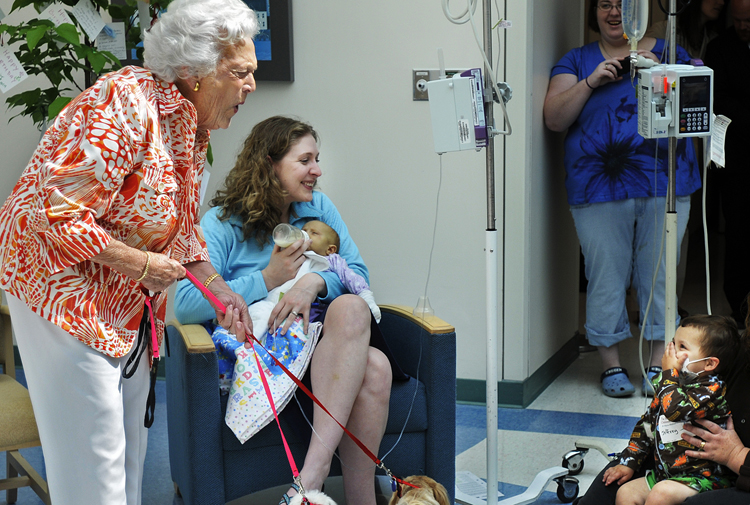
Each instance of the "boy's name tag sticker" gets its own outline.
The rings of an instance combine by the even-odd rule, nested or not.
[[[681,434],[686,431],[683,429],[684,423],[682,422],[671,422],[664,415],[660,415],[658,428],[661,440],[664,443],[673,443],[682,440]]]

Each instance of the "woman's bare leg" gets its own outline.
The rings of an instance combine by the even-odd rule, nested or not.
[[[661,367],[662,358],[664,354],[665,348],[665,340],[655,340],[648,343],[651,345],[650,354],[651,354],[650,361],[650,366],[657,366]]]
[[[385,427],[390,391],[391,371],[387,359],[381,352],[369,347],[370,333],[370,311],[363,299],[354,295],[345,295],[334,300],[328,309],[324,326],[323,337],[314,352],[310,367],[313,392],[321,402],[336,418],[366,444],[373,452],[377,452]],[[362,490],[354,502],[366,505],[375,504],[374,484],[374,465],[355,444],[342,441],[343,430],[324,412],[316,404],[313,415],[313,423],[317,436],[313,433],[303,467],[300,473],[305,489],[320,489],[329,472],[334,450],[342,443],[341,452],[346,466],[344,470],[346,493],[350,489]],[[353,447],[365,457],[366,463],[362,463],[360,457],[349,447]],[[368,463],[372,468],[364,472],[358,470],[368,467]]]
[[[605,371],[611,368],[621,366],[620,362],[619,349],[619,343],[609,347],[601,346],[597,346],[598,351],[601,359],[602,365],[602,370]]]
[[[390,364],[387,357],[380,350],[370,347],[367,368],[360,392],[352,408],[347,427],[373,454],[377,455],[387,422],[392,375]],[[346,502],[368,505],[376,505],[374,484],[375,464],[348,435],[344,435],[339,445],[339,451],[342,461],[342,472]]]

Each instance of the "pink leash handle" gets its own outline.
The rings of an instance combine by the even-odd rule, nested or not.
[[[152,348],[153,358],[157,359],[160,358],[159,348],[154,317],[153,308],[152,309],[151,299],[147,296],[145,303],[149,311],[149,316],[151,328],[152,344]]]

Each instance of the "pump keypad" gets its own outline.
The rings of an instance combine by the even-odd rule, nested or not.
[[[705,132],[709,131],[709,121],[708,112],[706,107],[686,107],[682,109],[680,116],[680,132],[685,132],[689,133],[698,132]]]

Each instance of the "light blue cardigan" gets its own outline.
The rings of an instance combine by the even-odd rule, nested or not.
[[[219,219],[220,208],[213,207],[200,220],[212,264],[216,270],[227,282],[233,291],[242,295],[249,305],[264,298],[269,294],[260,271],[268,265],[274,244],[267,244],[261,249],[254,238],[243,241],[242,223],[239,217],[233,215],[228,219],[223,221]],[[356,245],[351,238],[347,228],[335,206],[327,196],[315,190],[312,202],[292,203],[291,224],[300,228],[308,221],[319,220],[327,224],[338,233],[341,245],[339,253],[353,270],[364,277],[369,285],[369,274]],[[200,323],[215,318],[215,312],[208,302],[188,279],[178,282],[174,306],[175,314],[181,324]],[[329,303],[340,295],[348,292],[334,271],[315,272],[324,279],[327,287],[327,294],[321,301]]]

